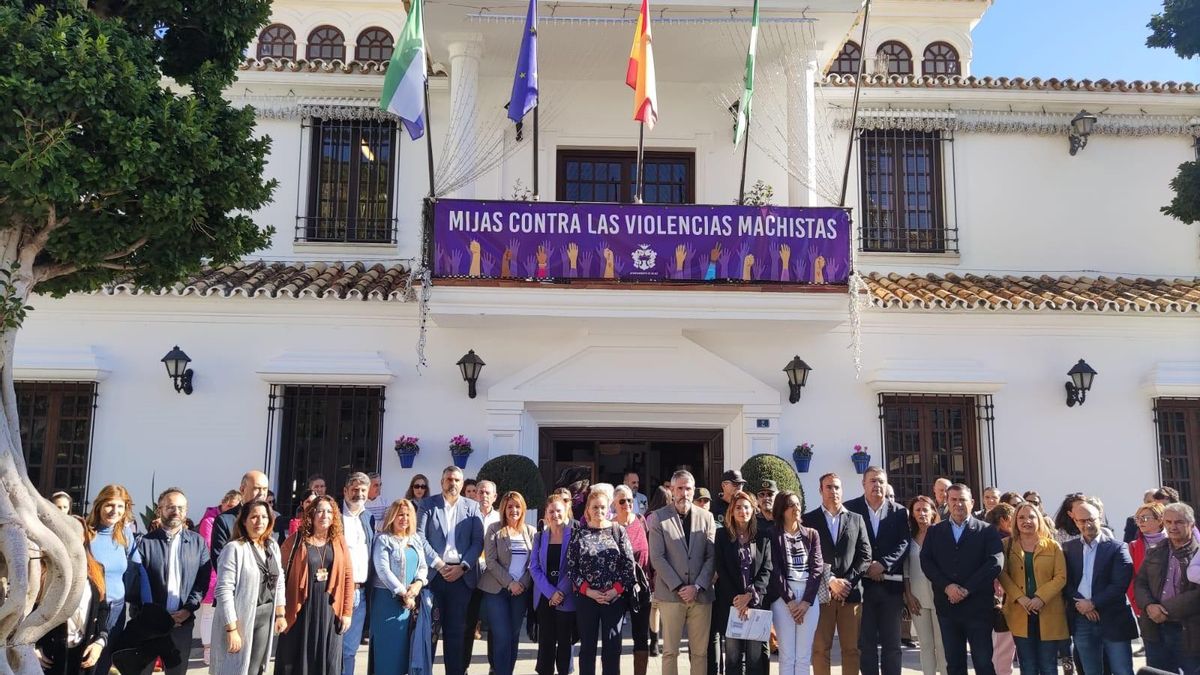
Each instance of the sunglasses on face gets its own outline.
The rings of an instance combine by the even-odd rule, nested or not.
[[[426,484],[415,484],[412,489],[426,490],[428,489],[428,485]]]
[[[617,500],[618,505],[619,504],[631,504],[632,500],[627,498],[624,498]]]

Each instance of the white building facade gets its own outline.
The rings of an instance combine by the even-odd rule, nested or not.
[[[849,452],[860,443],[888,470],[901,498],[929,492],[936,476],[1042,494],[1048,504],[1076,489],[1101,497],[1115,518],[1131,512],[1145,488],[1168,483],[1192,499],[1200,496],[1200,246],[1196,230],[1161,215],[1177,165],[1195,157],[1200,101],[1193,84],[971,79],[971,31],[991,3],[876,0],[863,43],[861,2],[818,0],[802,12],[788,2],[766,2],[747,176],[773,186],[776,205],[836,205],[849,146],[847,201],[854,219],[853,262],[861,284],[665,283],[459,278],[422,283],[428,150],[376,111],[383,67],[405,18],[394,2],[363,0],[338,4],[281,0],[228,96],[259,109],[260,132],[273,138],[268,177],[280,181],[273,202],[256,217],[277,230],[270,248],[238,266],[209,270],[170,289],[111,288],[59,299],[39,297],[18,341],[16,363],[26,450],[36,484],[90,496],[106,483],[124,483],[140,504],[168,485],[181,486],[195,504],[212,504],[249,469],[266,468],[285,507],[311,472],[336,482],[352,469],[380,470],[386,498],[400,498],[415,472],[434,478],[449,461],[448,439],[461,433],[474,441],[468,477],[490,458],[512,453],[531,457],[550,481],[567,467],[587,466],[596,480],[619,480],[624,469],[638,469],[644,486],[688,465],[713,489],[721,472],[760,452],[788,457],[802,441],[816,445],[810,470],[801,476],[811,504],[819,475],[831,471],[856,484]],[[542,201],[582,199],[583,188],[627,198],[638,127],[630,119],[632,91],[622,82],[634,12],[566,0],[540,8],[542,101],[536,186]],[[666,200],[727,206],[737,199],[741,153],[732,144],[728,103],[740,93],[750,2],[678,1],[653,9],[660,120],[646,138],[647,156],[674,176],[655,184]],[[525,10],[477,10],[426,0],[432,131],[439,186],[454,198],[502,200],[532,182],[531,124],[518,134],[503,118]],[[176,393],[159,359],[176,344],[192,358],[193,394]],[[1066,406],[1067,371],[1082,358],[1098,373],[1083,405]],[[797,403],[791,405],[784,367],[797,354],[813,369]],[[1098,116],[1085,148],[1069,153],[1071,119],[1083,109]],[[472,399],[455,363],[470,349],[486,362]],[[403,469],[391,443],[402,434],[421,438],[414,468]],[[866,55],[857,124],[850,130],[858,60]],[[619,172],[590,183],[565,169],[569,165]]]

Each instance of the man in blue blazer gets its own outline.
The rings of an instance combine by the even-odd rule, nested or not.
[[[464,675],[466,668],[462,647],[466,629],[466,608],[480,576],[477,566],[483,547],[483,527],[477,502],[461,495],[464,477],[460,468],[450,466],[443,470],[441,481],[442,493],[428,498],[423,502],[418,519],[418,530],[426,540],[428,562],[433,571],[430,589],[434,597],[435,606],[439,608],[442,631],[446,675]]]
[[[994,584],[1003,566],[1003,552],[1001,539],[996,529],[971,516],[974,506],[971,490],[966,485],[955,483],[947,491],[948,519],[936,524],[928,531],[920,556],[922,570],[930,580],[934,591],[934,601],[945,650],[948,675],[967,675],[967,648],[969,644],[975,672],[981,675],[994,675],[992,639]]]
[[[1136,621],[1128,602],[1126,594],[1133,576],[1133,565],[1127,545],[1114,539],[1101,530],[1102,514],[1095,505],[1086,501],[1078,503],[1070,514],[1081,534],[1080,538],[1067,542],[1064,546],[1068,577],[1063,592],[1066,602],[1068,624],[1085,673],[1104,673],[1105,660],[1113,675],[1133,675],[1131,640],[1139,637]]]
[[[898,675],[901,671],[901,616],[904,606],[903,564],[910,538],[907,509],[886,498],[887,474],[882,468],[871,466],[863,474],[863,496],[844,503],[847,510],[860,516],[865,524],[872,560],[862,580],[862,613],[859,633],[860,671],[864,675]]]
[[[212,567],[209,554],[209,546],[199,534],[183,527],[187,512],[187,500],[183,492],[177,488],[168,488],[158,497],[157,514],[161,522],[161,527],[145,535],[137,544],[150,585],[150,597],[142,599],[144,604],[153,604],[165,608],[176,622],[170,634],[173,643],[180,652],[182,660],[178,666],[166,669],[166,675],[184,675],[187,671],[192,644],[195,616],[208,590]],[[151,661],[145,672],[149,673],[154,669]]]

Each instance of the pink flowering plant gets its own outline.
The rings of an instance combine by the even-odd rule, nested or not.
[[[794,450],[795,453],[802,457],[812,457],[814,445],[808,442],[805,442],[798,445]]]
[[[408,453],[415,453],[419,451],[419,438],[417,437],[403,435],[395,440],[395,450],[399,452]]]
[[[464,435],[455,435],[450,441],[450,452],[454,455],[464,455],[471,454],[473,450],[470,439]]]
[[[853,445],[853,455],[862,455],[867,454],[868,446],[860,444]]]

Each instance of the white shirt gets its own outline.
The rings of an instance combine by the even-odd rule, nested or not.
[[[836,544],[839,533],[839,520],[838,516],[846,511],[843,505],[838,511],[832,513],[823,507],[822,508],[832,541]]]
[[[382,527],[388,504],[381,494],[375,500],[367,500],[364,505],[364,509],[374,518],[377,529]]]
[[[887,500],[885,498],[881,503],[879,509],[872,509],[869,504],[869,502],[863,501],[866,504],[873,533],[878,536],[881,519],[882,519],[884,510],[887,504]]]
[[[643,515],[646,513],[648,506],[648,497],[641,493],[634,493],[634,513]]]
[[[365,532],[358,515],[352,514],[346,504],[347,508],[343,512],[343,529],[347,547],[351,558],[353,581],[357,584],[362,584],[367,581],[369,566],[369,548]]]
[[[486,534],[490,526],[494,523],[500,523],[500,514],[496,509],[492,509],[487,515],[482,516],[483,528],[484,533]],[[478,568],[481,572],[486,568],[484,553],[481,551],[479,559]]]
[[[168,549],[166,577],[166,609],[168,613],[173,613],[179,610],[182,603],[181,592],[180,561],[181,539],[181,531],[173,535],[167,534]]]
[[[67,646],[71,648],[79,646],[83,639],[92,596],[91,584],[85,582],[79,604],[73,613],[69,616],[66,624],[67,630]]]
[[[446,545],[441,557],[446,564],[458,564],[462,562],[461,556],[456,547],[454,533],[460,518],[459,514],[462,510],[459,506],[459,502],[464,498],[460,496],[458,501],[452,505],[446,502],[443,509],[447,526],[447,538]]]

